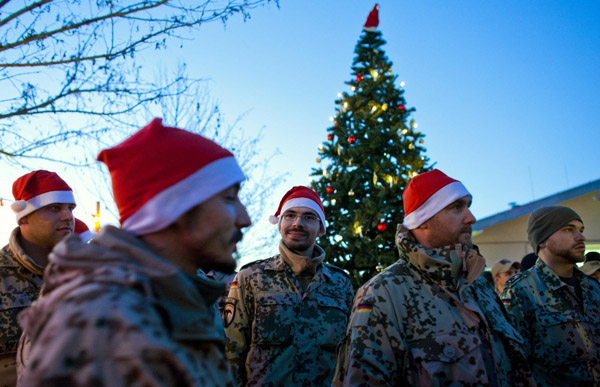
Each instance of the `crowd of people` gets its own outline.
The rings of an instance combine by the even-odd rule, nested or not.
[[[476,221],[469,208],[474,198],[461,182],[436,169],[413,177],[403,192],[404,217],[396,232],[399,260],[368,281],[355,294],[345,271],[324,261],[325,251],[315,242],[327,228],[322,201],[312,189],[295,185],[284,195],[270,220],[280,230],[279,255],[243,265],[237,273],[233,253],[251,221],[237,194],[245,177],[232,153],[208,139],[182,129],[164,126],[158,118],[120,144],[100,152],[97,159],[108,166],[121,227],[106,225],[94,236],[72,216],[76,204],[71,187],[56,173],[38,169],[19,178],[12,184],[17,225],[0,254],[0,386],[396,386],[401,385],[600,386],[600,261],[590,255],[581,269],[576,263],[585,262],[584,218],[568,207],[554,206],[537,209],[530,215],[527,232],[533,252],[527,263],[502,260],[487,271],[485,260],[471,240],[471,227]]]

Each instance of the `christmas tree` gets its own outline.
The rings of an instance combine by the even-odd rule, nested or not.
[[[416,109],[407,107],[403,89],[396,86],[397,76],[392,73],[392,62],[388,60],[382,47],[386,43],[378,29],[378,5],[370,13],[355,50],[356,55],[352,67],[352,79],[346,83],[352,91],[340,93],[336,102],[336,115],[332,117],[333,125],[328,130],[327,140],[320,146],[317,161],[321,165],[312,171],[313,181],[312,186],[324,201],[325,213],[328,225],[326,234],[319,239],[319,245],[326,250],[326,260],[350,272],[353,286],[357,288],[384,268],[397,260],[395,241],[396,225],[403,220],[402,192],[413,175],[427,171],[428,160],[424,155],[423,139],[424,135],[416,130],[418,125],[409,117]]]

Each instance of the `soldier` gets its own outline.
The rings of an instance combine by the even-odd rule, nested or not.
[[[511,278],[515,275],[520,272],[520,263],[511,261],[507,259],[503,259],[493,265],[492,270],[491,270],[496,292],[500,294],[507,280]]]
[[[242,267],[231,287],[225,310],[226,352],[238,385],[271,386],[309,386],[330,385],[335,367],[336,348],[344,336],[353,295],[348,275],[337,267],[323,262],[325,251],[315,243],[316,238],[324,234],[326,226],[323,206],[317,194],[307,187],[295,186],[285,194],[275,215],[270,218],[271,222],[277,224],[280,233],[279,254],[267,259],[254,262]]]
[[[56,173],[43,170],[37,170],[20,177],[13,183],[13,195],[15,199],[10,208],[15,212],[18,226],[11,233],[8,244],[0,252],[0,333],[0,385],[15,386],[17,376],[15,359],[21,330],[18,324],[17,315],[31,304],[38,297],[42,284],[43,271],[48,261],[48,254],[61,239],[73,232],[74,220],[72,212],[75,207],[75,200],[71,188]]]
[[[530,216],[527,229],[529,242],[539,258],[533,268],[516,276],[507,282],[501,297],[516,327],[524,338],[526,353],[535,379],[541,386],[600,386],[600,284],[582,273],[575,264],[584,260],[585,245],[584,226],[580,216],[569,207],[551,206],[536,210]]]
[[[22,314],[23,335],[19,348],[19,379],[21,386],[57,385],[102,386],[140,385],[203,386],[225,386],[233,384],[223,349],[224,341],[222,329],[215,325],[215,301],[223,292],[224,284],[195,275],[198,269],[232,272],[236,264],[232,256],[242,235],[241,229],[250,225],[250,219],[238,196],[239,185],[244,176],[232,154],[206,138],[177,128],[164,127],[160,118],[155,120],[120,144],[100,152],[98,159],[106,164],[111,174],[113,192],[120,216],[121,228],[105,225],[88,245],[75,236],[65,238],[50,254],[42,295],[38,301]]]
[[[483,385],[502,386],[532,384],[531,376],[526,366],[520,335],[510,324],[500,301],[489,282],[481,275],[486,262],[471,242],[471,227],[475,219],[470,211],[471,195],[462,183],[447,176],[439,170],[433,170],[413,177],[403,195],[405,219],[403,225],[398,225],[396,240],[401,258],[361,287],[355,298],[346,338],[340,348],[334,385],[390,385]]]

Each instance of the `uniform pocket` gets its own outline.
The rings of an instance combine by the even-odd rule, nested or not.
[[[416,380],[430,384],[438,384],[443,380],[454,380],[471,381],[476,379],[480,382],[485,382],[477,372],[485,368],[482,361],[481,342],[476,335],[465,332],[454,332],[442,333],[407,342],[411,355],[410,363],[416,374]]]
[[[295,306],[295,300],[296,294],[292,293],[270,293],[266,292],[257,294],[255,299],[256,307],[253,328],[253,343],[259,345],[286,345],[292,342],[294,332]]]
[[[576,313],[569,311],[555,312],[557,311],[543,311],[538,314],[538,319],[540,326],[539,338],[540,342],[535,344],[535,350],[536,356],[542,363],[550,366],[559,365],[579,364],[587,360],[592,350],[591,345],[591,341],[587,339],[585,330],[579,317]]]
[[[37,289],[33,288],[27,281],[23,280],[19,274],[16,272],[2,273],[2,281],[0,281],[0,323],[2,327],[2,332],[0,332],[0,355],[10,354],[16,352],[18,342],[21,332],[17,318],[18,314],[30,306],[37,297]]]
[[[335,349],[345,336],[348,322],[348,317],[349,311],[346,305],[341,300],[323,297],[319,297],[317,300],[318,307],[316,313],[316,320],[320,326],[317,336],[317,341],[318,345],[329,348]]]

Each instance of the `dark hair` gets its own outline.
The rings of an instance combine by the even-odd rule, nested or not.
[[[537,259],[537,257],[535,253],[529,253],[522,258],[520,271],[522,272],[534,266]]]

